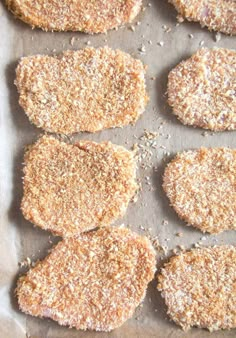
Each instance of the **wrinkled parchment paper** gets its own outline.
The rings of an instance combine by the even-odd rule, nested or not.
[[[139,176],[142,181],[142,190],[136,204],[131,203],[124,218],[115,223],[118,225],[123,223],[139,233],[144,233],[141,227],[150,228],[153,236],[158,235],[161,244],[170,250],[179,245],[185,245],[188,249],[203,236],[201,232],[185,225],[170,207],[161,187],[161,179],[165,165],[178,151],[201,146],[236,146],[236,132],[225,132],[212,135],[203,136],[203,130],[184,126],[173,116],[166,102],[165,92],[168,72],[183,59],[188,57],[202,45],[209,47],[217,46],[231,48],[236,48],[236,38],[221,35],[220,41],[215,42],[215,34],[201,28],[199,24],[186,23],[176,26],[176,13],[173,7],[164,0],[155,0],[142,12],[134,22],[135,32],[128,25],[116,31],[111,31],[107,34],[90,36],[82,33],[46,33],[38,29],[32,30],[29,26],[15,19],[7,10],[2,0],[0,4],[0,104],[1,119],[0,184],[1,231],[0,262],[0,338],[19,338],[29,336],[35,338],[114,337],[119,338],[143,337],[172,338],[192,337],[196,338],[215,337],[235,337],[235,330],[210,333],[204,330],[194,329],[185,333],[167,319],[166,309],[154,281],[149,287],[143,306],[137,309],[135,315],[120,328],[110,333],[83,332],[63,327],[52,321],[39,319],[24,315],[18,309],[14,293],[17,276],[20,271],[18,263],[28,257],[34,260],[45,257],[48,250],[58,238],[54,238],[50,234],[35,227],[24,219],[19,208],[22,195],[22,167],[24,146],[35,141],[42,131],[31,125],[18,103],[18,97],[14,83],[16,65],[20,57],[35,54],[56,54],[66,49],[78,49],[89,45],[97,47],[106,45],[123,50],[142,60],[148,66],[147,75],[147,88],[150,100],[145,112],[136,125],[120,129],[108,130],[94,134],[77,134],[73,139],[91,139],[97,141],[107,140],[131,148],[134,143],[141,142],[135,138],[143,135],[144,129],[161,133],[157,140],[157,149],[152,149],[152,168],[147,170],[139,169]],[[233,231],[214,236],[207,235],[204,244],[236,243],[236,235]],[[159,268],[166,259],[158,255],[158,264]],[[146,183],[145,175],[150,177],[151,186]],[[172,29],[169,33],[165,33],[164,25]],[[176,237],[177,232],[183,233],[183,237]],[[73,47],[71,43],[71,37],[75,37]],[[168,152],[167,161],[162,161]],[[140,48],[147,51],[141,53]],[[188,37],[192,34],[193,38]],[[160,46],[161,41],[164,45]],[[156,167],[157,171],[152,170]]]

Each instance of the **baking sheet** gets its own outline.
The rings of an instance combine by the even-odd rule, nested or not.
[[[221,35],[220,41],[215,42],[215,34],[194,23],[185,23],[176,26],[176,13],[173,7],[165,0],[143,1],[146,8],[134,21],[135,32],[128,25],[116,31],[111,31],[106,34],[92,36],[80,33],[65,32],[61,33],[46,33],[37,29],[33,30],[25,24],[16,19],[6,10],[3,0],[0,4],[0,100],[1,149],[0,176],[1,180],[0,197],[1,218],[0,235],[1,240],[0,281],[0,338],[13,338],[30,337],[34,338],[115,337],[129,338],[134,337],[180,338],[185,337],[235,337],[235,330],[210,333],[204,330],[194,329],[186,333],[169,321],[166,315],[166,309],[154,282],[150,285],[143,306],[137,309],[135,315],[120,328],[108,333],[83,332],[61,327],[51,320],[44,320],[23,315],[18,309],[14,295],[14,288],[19,270],[18,263],[28,257],[34,260],[45,257],[53,242],[59,240],[46,232],[34,227],[24,219],[19,209],[22,192],[22,166],[24,146],[35,141],[42,131],[31,125],[18,103],[18,96],[14,84],[15,70],[19,57],[35,54],[55,54],[67,49],[78,49],[89,45],[97,47],[106,45],[123,50],[142,60],[148,66],[147,75],[147,89],[150,100],[145,112],[136,125],[120,129],[108,130],[94,134],[78,134],[71,139],[91,139],[97,141],[107,140],[131,148],[133,144],[141,142],[136,137],[142,136],[145,129],[163,134],[157,138],[157,149],[152,149],[153,155],[146,163],[152,163],[152,168],[145,170],[140,168],[138,174],[142,181],[142,189],[137,203],[130,205],[124,218],[116,222],[117,226],[123,223],[139,233],[144,233],[144,229],[151,228],[152,236],[158,236],[161,244],[167,247],[169,251],[179,245],[185,245],[188,249],[203,236],[201,232],[185,225],[170,207],[161,187],[161,179],[165,165],[176,152],[203,146],[223,146],[236,147],[235,131],[203,136],[203,130],[184,126],[174,117],[166,103],[165,93],[168,73],[170,69],[183,59],[188,57],[202,45],[209,47],[217,46],[231,48],[236,48],[236,38]],[[236,233],[232,231],[215,236],[207,235],[204,244],[236,243]],[[165,258],[158,256],[158,266],[162,265]],[[140,53],[141,45],[145,46],[146,53]],[[151,185],[146,184],[146,176],[150,177]],[[171,28],[171,32],[165,32],[164,25]],[[183,237],[176,237],[177,232],[183,233]],[[73,36],[75,41],[72,47],[71,40]],[[166,156],[168,161],[162,161]],[[158,45],[162,40],[163,46]],[[193,38],[188,37],[193,33]]]

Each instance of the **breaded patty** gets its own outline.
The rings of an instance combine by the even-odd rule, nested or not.
[[[185,330],[195,327],[206,328],[212,331],[223,329],[227,329],[236,328],[236,248],[233,246],[216,246],[214,247],[194,249],[188,252],[185,252],[171,258],[169,263],[165,265],[158,277],[159,282],[158,289],[161,291],[168,309],[168,313],[171,319]]]
[[[206,26],[209,30],[220,31],[224,33],[229,34],[236,35],[236,0],[169,0],[169,2],[173,4],[181,16],[189,21],[193,21],[200,22],[201,26],[204,27]]]
[[[90,141],[80,141],[74,145],[61,142],[53,137],[43,136],[27,152],[25,156],[24,179],[24,192],[21,207],[24,217],[35,225],[61,236],[71,236],[96,227],[109,225],[117,219],[124,215],[129,202],[137,190],[136,175],[136,165],[133,154],[121,146],[114,145],[109,142],[97,143]]]
[[[20,95],[19,102],[28,116],[31,122],[49,132],[70,134],[81,131],[95,132],[107,128],[122,127],[129,124],[134,124],[143,112],[147,101],[147,96],[145,88],[145,68],[141,61],[132,58],[129,54],[106,47],[98,49],[88,48],[77,51],[65,51],[61,57],[55,57],[39,55],[22,58],[16,70],[16,85]]]
[[[182,123],[215,131],[232,130],[236,130],[236,51],[221,48],[213,49],[204,48],[200,50],[189,59],[182,62],[169,73],[168,80],[168,102],[173,108],[173,112],[179,119]]]
[[[142,2],[141,0],[95,0],[91,1],[83,0],[67,0],[61,1],[47,0],[43,1],[37,0],[6,0],[7,7],[15,16],[33,27],[39,27],[46,31],[83,31],[89,33],[105,33],[107,30],[119,27],[119,26],[132,21],[140,11]]]
[[[225,230],[233,229],[236,230],[236,150],[225,148],[199,148],[201,149],[187,151],[177,155],[168,165],[164,172],[163,183],[163,187],[169,199],[171,204],[181,219],[185,220],[190,225],[192,225],[204,232],[215,233],[219,233]]]
[[[127,229],[109,227],[82,234],[77,237],[63,239],[44,260],[40,262],[25,275],[19,278],[16,291],[20,308],[23,312],[35,316],[51,318],[60,324],[84,330],[110,331],[115,328],[120,326],[133,315],[136,308],[145,296],[147,286],[154,276],[155,268],[155,253],[149,240],[134,233]]]

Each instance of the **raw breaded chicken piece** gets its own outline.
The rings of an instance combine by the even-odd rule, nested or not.
[[[109,142],[97,143],[90,141],[80,141],[74,145],[61,142],[53,137],[43,136],[27,152],[25,156],[24,179],[24,192],[21,207],[24,217],[34,224],[59,236],[70,236],[100,226],[106,226],[123,216],[131,199],[137,190],[136,175],[136,165],[133,154],[121,146],[114,145]]]
[[[98,49],[88,48],[77,51],[65,51],[61,57],[55,57],[39,55],[22,58],[16,70],[16,85],[20,95],[19,102],[29,118],[31,122],[49,132],[70,134],[81,131],[95,132],[107,128],[122,127],[129,124],[134,124],[143,112],[147,101],[147,96],[145,88],[145,68],[141,61],[132,58],[129,54],[106,47]]]
[[[228,34],[236,35],[236,0],[169,0],[169,2],[173,4],[181,16],[189,21],[201,22],[200,23],[202,27],[206,27],[210,30],[219,31]]]
[[[154,276],[155,268],[155,253],[149,240],[136,234],[125,228],[106,227],[95,231],[84,233],[76,237],[67,238],[60,242],[44,260],[40,262],[25,275],[18,280],[16,291],[20,308],[23,312],[35,316],[51,318],[60,324],[84,330],[110,331],[120,326],[133,315],[135,309],[145,297],[147,286]]]
[[[141,8],[142,0],[95,0],[91,1],[83,0],[68,0],[60,1],[48,0],[44,1],[36,0],[6,0],[7,7],[15,16],[33,27],[39,27],[46,31],[83,31],[89,33],[104,33],[110,29],[116,28],[126,23],[132,22],[139,12]]]
[[[201,149],[187,151],[177,155],[168,165],[164,172],[163,183],[163,187],[169,199],[171,204],[181,219],[185,220],[190,225],[192,225],[204,232],[215,233],[219,233],[225,230],[233,229],[236,230],[236,150],[225,148],[199,148]]]
[[[173,113],[177,116],[182,123],[215,131],[232,130],[236,129],[236,51],[221,48],[213,49],[204,48],[200,50],[189,59],[182,62],[169,73],[168,82],[168,102],[173,109]]]
[[[181,326],[185,331],[193,327],[206,328],[211,331],[236,328],[236,287],[236,247],[227,245],[229,246],[219,246],[204,248],[192,249],[191,251],[180,253],[180,255],[172,257],[169,262],[164,267],[158,277],[159,283],[158,288],[165,300],[170,318],[177,324]]]

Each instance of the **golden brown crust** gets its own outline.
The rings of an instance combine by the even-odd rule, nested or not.
[[[60,236],[71,236],[96,227],[109,225],[124,214],[131,199],[137,190],[136,175],[136,164],[132,153],[120,146],[113,145],[109,142],[97,143],[89,141],[81,141],[74,145],[61,142],[53,137],[43,136],[29,150],[25,155],[24,180],[24,193],[21,206],[22,211],[25,218],[41,228],[51,231]]]
[[[129,124],[134,124],[143,112],[147,101],[145,86],[145,68],[141,61],[132,58],[129,54],[105,47],[100,49],[88,48],[77,51],[65,51],[61,57],[54,57],[39,55],[22,58],[16,70],[16,85],[20,95],[19,102],[28,116],[31,122],[49,132],[70,134],[81,131],[95,132],[107,128],[122,127]]]
[[[194,249],[188,252],[181,253],[180,255],[172,257],[162,270],[158,277],[159,283],[158,288],[165,300],[168,309],[168,313],[172,320],[186,330],[194,326],[202,328],[206,328],[212,331],[223,329],[231,329],[236,327],[236,310],[235,306],[236,302],[236,248],[233,246],[218,246],[206,248]]]
[[[140,11],[142,2],[141,0],[95,0],[91,1],[83,0],[71,0],[59,1],[49,0],[45,1],[33,0],[6,0],[7,7],[15,16],[33,27],[39,27],[46,31],[83,31],[89,33],[105,33],[107,30],[119,27],[121,25],[132,21]]]
[[[144,298],[148,283],[152,280],[155,270],[155,252],[147,238],[139,236],[127,229],[107,227],[64,240],[58,244],[44,260],[40,262],[25,275],[18,280],[16,292],[21,311],[34,316],[47,317],[59,322],[59,324],[86,330],[109,331],[121,325],[133,315],[135,309]]]
[[[213,49],[204,48],[200,50],[189,59],[180,63],[169,73],[168,80],[168,102],[173,108],[173,113],[179,118],[182,123],[215,131],[232,130],[236,130],[236,97],[235,93],[236,85],[235,81],[236,75],[236,51],[221,48]]]
[[[236,35],[236,0],[169,0],[169,2],[173,4],[181,16],[189,21],[193,21],[200,22],[202,27],[208,27],[209,30],[220,31],[224,33],[229,34]]]
[[[177,155],[168,165],[165,171],[163,179],[163,187],[169,199],[171,204],[181,219],[185,220],[190,225],[192,225],[204,232],[217,233],[227,230],[232,229],[236,230],[236,150],[225,148],[202,148],[192,151],[187,151]]]

